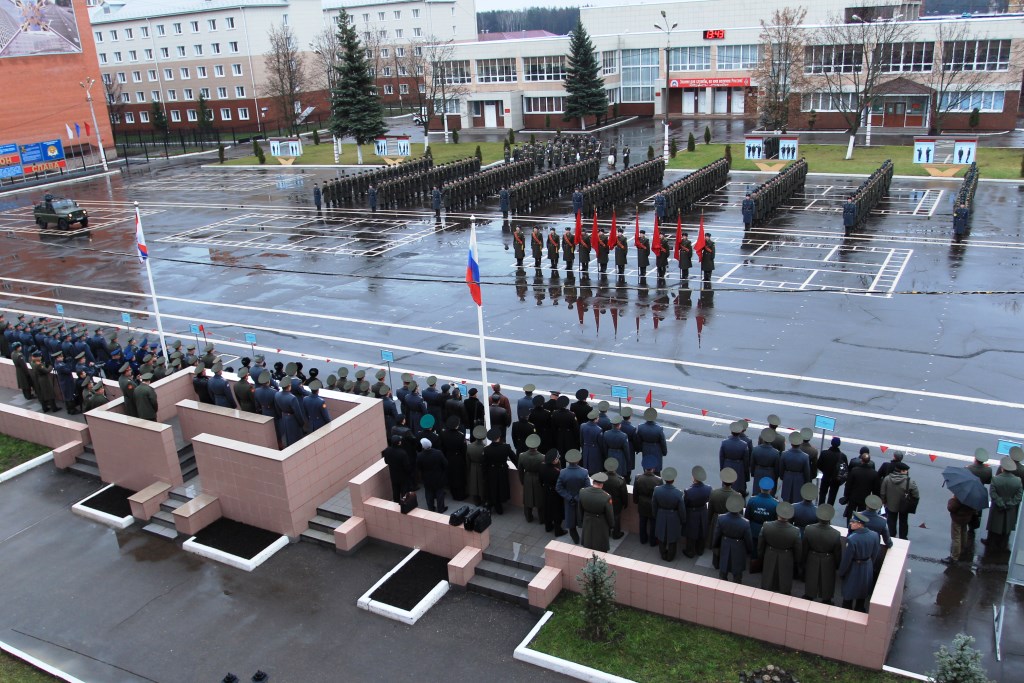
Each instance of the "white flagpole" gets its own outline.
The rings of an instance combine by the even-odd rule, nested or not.
[[[482,296],[481,298],[481,305],[477,306],[478,332],[480,353],[481,373],[482,385],[484,393],[484,399],[482,402],[484,406],[484,415],[485,427],[489,433],[491,428],[491,424],[489,408],[490,406],[490,387],[488,383],[485,344],[484,327],[482,309]],[[471,218],[471,234],[475,239],[475,214]],[[477,249],[477,257],[479,252]]]
[[[162,325],[162,321],[159,310],[155,287],[148,255],[143,261],[146,271],[160,340],[161,352],[165,358],[168,358],[167,346]],[[142,225],[138,201],[134,202],[137,220],[138,231],[143,243],[145,243],[144,233]]]

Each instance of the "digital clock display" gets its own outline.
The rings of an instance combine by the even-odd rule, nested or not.
[[[705,40],[720,40],[725,39],[726,33],[724,29],[707,29],[703,32]]]

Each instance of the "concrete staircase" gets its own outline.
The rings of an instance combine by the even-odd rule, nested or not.
[[[85,445],[83,453],[76,457],[75,461],[67,470],[81,477],[94,480],[100,480],[100,474],[94,449],[91,445]],[[195,477],[198,473],[195,456],[191,445],[187,445],[178,450],[178,455],[183,481],[187,482]]]
[[[475,573],[466,586],[468,590],[486,595],[528,608],[529,604],[528,584],[544,566],[544,558],[523,554],[515,555],[510,551],[489,549],[483,552],[483,558],[476,568]]]
[[[174,524],[173,511],[196,496],[198,492],[197,487],[180,486],[171,489],[168,493],[168,499],[161,503],[159,511],[154,514],[142,529],[143,531],[172,541],[177,539],[179,535]]]
[[[336,546],[333,534],[334,530],[350,518],[352,513],[350,492],[347,488],[317,507],[317,514],[309,523],[309,528],[300,534],[300,541],[313,543],[334,549]]]

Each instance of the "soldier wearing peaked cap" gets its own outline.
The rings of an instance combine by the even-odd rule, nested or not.
[[[766,428],[760,432],[757,446],[753,447],[750,457],[750,464],[754,481],[760,481],[761,478],[768,477],[774,480],[778,478],[781,454],[773,445],[778,434],[772,429]],[[777,487],[773,486],[771,493],[774,495]]]
[[[527,384],[523,386],[524,396],[516,401],[516,415],[518,419],[528,419],[530,412],[533,408],[533,399],[536,388],[534,384]]]
[[[570,405],[570,409],[576,418],[580,426],[589,421],[589,413],[594,409],[588,401],[589,395],[587,389],[581,388],[575,392],[576,401]]]
[[[730,437],[721,442],[719,454],[719,469],[732,469],[738,476],[733,487],[735,491],[745,496],[747,492],[747,481],[749,480],[751,471],[750,452],[746,444],[740,436],[742,429],[742,423],[736,421],[730,424]]]
[[[789,436],[791,447],[780,456],[780,473],[782,482],[781,489],[781,499],[787,502],[796,503],[800,501],[800,488],[810,481],[810,465],[808,455],[800,449],[803,439],[799,432],[792,432]]]
[[[1010,535],[1016,528],[1019,507],[1024,493],[1020,479],[1017,475],[1018,466],[1012,457],[1003,457],[1000,461],[1000,466],[990,485],[991,505],[987,525],[988,536],[982,541],[990,550],[1006,550]]]
[[[643,415],[645,422],[637,427],[635,448],[641,453],[641,465],[645,469],[652,468],[656,474],[662,471],[663,459],[667,454],[667,443],[663,428],[656,423],[657,411],[653,408],[647,408]]]
[[[610,532],[614,524],[613,500],[609,493],[603,489],[608,482],[608,475],[603,472],[597,472],[593,477],[591,486],[583,488],[579,493],[579,505],[582,515],[583,529],[581,546],[593,550],[607,552],[610,548]]]
[[[88,391],[83,393],[83,412],[87,412],[108,403],[109,399],[105,394],[105,386],[102,380],[97,379],[96,381],[91,383]]]
[[[726,514],[720,515],[717,521],[711,547],[718,549],[720,553],[719,578],[726,581],[731,573],[733,582],[742,583],[742,575],[746,569],[748,557],[753,551],[753,545],[750,522],[740,515],[744,507],[743,497],[733,491],[726,500]]]
[[[223,366],[218,362],[213,365],[212,370],[214,374],[209,380],[208,387],[210,394],[216,405],[232,409],[237,408],[231,389],[226,379],[222,376],[223,370]]]
[[[121,394],[124,399],[123,402],[125,414],[131,417],[139,417],[134,397],[134,393],[136,388],[136,383],[132,376],[131,367],[129,363],[124,363],[119,369],[120,375],[118,381]]]
[[[581,453],[574,449],[568,451],[565,456],[566,467],[561,470],[556,483],[556,490],[563,500],[564,504],[564,517],[565,525],[575,543],[580,542],[577,526],[577,504],[580,491],[590,485],[590,480],[586,470],[580,467]]]
[[[238,375],[239,379],[234,383],[233,390],[234,397],[239,409],[251,413],[257,413],[254,393],[255,389],[253,385],[250,381],[251,372],[248,368],[243,367],[239,370]]]
[[[847,609],[855,609],[862,612],[867,612],[866,603],[872,591],[874,580],[874,561],[880,552],[880,536],[866,527],[867,517],[860,511],[853,513],[850,523],[850,529],[837,574],[843,579],[842,587],[843,607]]]
[[[708,526],[709,522],[708,507],[712,491],[711,487],[705,483],[707,477],[705,469],[700,466],[694,466],[691,471],[692,484],[684,492],[684,503],[686,511],[686,520],[683,534],[684,538],[684,546],[683,553],[687,558],[703,555],[708,538]]]
[[[805,590],[804,599],[811,600],[819,599],[826,604],[831,604],[835,593],[836,575],[842,553],[842,544],[840,531],[831,526],[831,522],[835,515],[835,511],[832,505],[824,503],[817,507],[816,512],[817,522],[809,525],[804,529],[802,545],[805,562],[804,570]]]
[[[486,486],[484,470],[484,451],[487,434],[486,427],[481,424],[473,427],[471,432],[473,439],[467,446],[467,460],[469,464],[467,483],[468,495],[478,503],[482,502],[486,494]]]
[[[214,344],[208,344],[205,348],[205,352],[201,359],[201,363],[208,369],[212,369],[217,360],[216,351]]]
[[[526,450],[519,453],[517,467],[519,477],[523,490],[522,504],[527,522],[531,524],[534,520],[533,512],[535,507],[540,517],[543,509],[544,493],[540,479],[540,472],[545,458],[538,449],[541,443],[540,436],[534,433],[525,437]]]
[[[303,407],[306,413],[309,423],[309,434],[322,427],[327,425],[331,420],[326,404],[325,400],[318,395],[323,386],[321,380],[315,379],[310,381],[308,387],[311,393],[301,399]]]
[[[793,523],[802,532],[809,525],[814,523],[817,519],[815,502],[818,495],[818,487],[812,482],[808,482],[801,487],[800,492],[802,500],[794,506],[794,512]]]
[[[791,522],[794,515],[794,505],[783,501],[776,508],[777,519],[764,524],[759,535],[758,546],[758,555],[762,560],[763,570],[761,584],[762,589],[780,592],[788,595],[791,591],[794,572],[802,566],[802,541],[800,531]]]
[[[607,477],[604,487],[605,492],[611,495],[614,519],[611,535],[613,539],[623,538],[624,534],[621,530],[621,513],[628,507],[629,499],[629,494],[626,480],[617,473],[618,461],[613,458],[607,458],[604,463],[604,470]]]
[[[485,496],[486,501],[493,509],[494,513],[499,515],[503,514],[503,504],[511,498],[508,474],[508,463],[515,460],[516,455],[508,444],[504,442],[504,437],[500,430],[493,428],[486,435],[490,442],[483,449],[484,476],[486,485]]]
[[[709,498],[708,511],[708,530],[707,537],[709,541],[714,538],[717,520],[721,516],[727,514],[726,502],[734,491],[733,486],[737,478],[736,472],[731,468],[723,468],[720,473],[721,487],[712,491]],[[712,565],[716,570],[719,566],[719,547],[712,547]]]
[[[674,560],[678,542],[682,535],[683,526],[686,522],[686,512],[683,494],[674,484],[676,477],[676,472],[674,468],[666,468],[662,473],[664,483],[656,488],[652,497],[652,510],[655,516],[655,535],[659,542],[659,547],[662,559],[669,562]]]
[[[134,389],[133,396],[135,401],[137,416],[141,419],[153,421],[157,421],[158,407],[158,398],[156,392],[150,385],[152,378],[152,374],[146,373],[140,377],[141,383]]]

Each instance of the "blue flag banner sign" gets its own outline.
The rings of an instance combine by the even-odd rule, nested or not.
[[[814,426],[817,429],[833,432],[835,431],[836,423],[836,418],[829,417],[821,415],[816,415]]]
[[[612,398],[629,399],[628,387],[620,385],[611,385],[611,394]]]
[[[121,315],[122,323],[130,325],[131,323],[131,317],[129,313],[122,313]]]
[[[394,362],[394,355],[392,351],[382,349],[380,352],[381,354],[381,358],[382,362]]]

